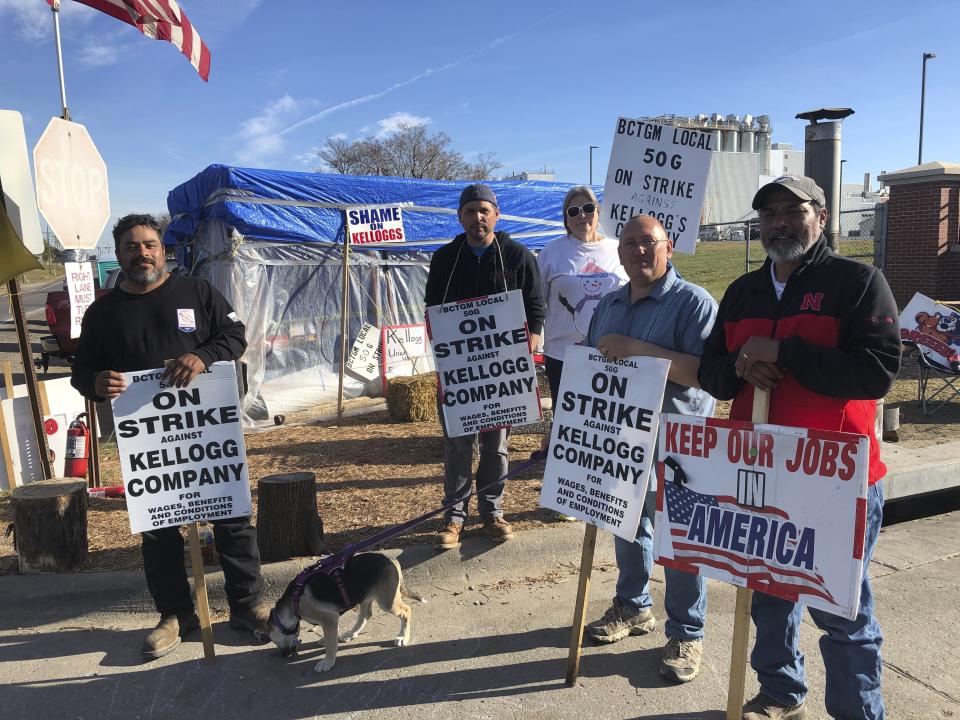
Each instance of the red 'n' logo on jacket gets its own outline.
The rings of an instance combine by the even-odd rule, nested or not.
[[[800,310],[809,310],[820,311],[824,293],[804,293],[803,299]]]

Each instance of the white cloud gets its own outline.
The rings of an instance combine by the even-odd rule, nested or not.
[[[100,67],[114,64],[120,61],[120,55],[119,48],[116,44],[106,45],[90,42],[81,48],[78,54],[78,61],[83,65],[90,67]]]
[[[431,118],[417,116],[404,112],[396,112],[392,115],[378,121],[379,130],[376,134],[376,138],[385,138],[395,133],[399,130],[401,125],[412,126],[424,126],[431,123]]]
[[[317,167],[321,162],[318,156],[319,151],[323,148],[319,146],[314,146],[306,151],[299,154],[294,157],[295,162],[312,170]]]
[[[338,140],[342,140],[344,141],[348,139],[348,135],[344,133],[340,132],[339,133],[335,133],[327,137],[331,140],[337,141]]]
[[[290,121],[291,117],[305,106],[312,103],[296,100],[288,93],[265,106],[259,114],[242,122],[239,130],[233,139],[240,141],[240,147],[235,153],[236,162],[249,165],[262,165],[279,155],[284,149],[283,138],[278,132],[282,125]]]
[[[21,38],[31,41],[47,40],[53,38],[53,23],[49,5],[41,0],[0,0],[0,25],[11,27],[6,18],[12,18],[17,33]],[[66,25],[86,25],[96,11],[74,2],[62,2],[60,13],[61,30]]]
[[[519,35],[529,28],[524,28],[495,39],[482,47],[436,68],[427,68],[423,71],[380,90],[332,105],[308,117],[298,121],[279,131],[279,135],[285,135],[305,125],[314,123],[334,113],[376,100],[400,89],[409,86],[434,75],[448,71],[481,55],[493,48]],[[547,16],[529,27],[540,23],[551,16]]]

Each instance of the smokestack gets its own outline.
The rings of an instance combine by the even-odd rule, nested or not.
[[[823,108],[796,114],[797,119],[805,119],[810,122],[805,129],[805,143],[804,174],[814,180],[824,191],[827,201],[828,219],[825,233],[831,248],[836,250],[840,231],[839,222],[841,205],[840,201],[841,149],[841,121],[855,112],[849,108]]]
[[[864,177],[863,190],[862,197],[866,197],[871,191],[871,186],[870,184],[871,176],[869,172],[865,172]]]

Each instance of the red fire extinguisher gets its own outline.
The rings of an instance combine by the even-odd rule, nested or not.
[[[86,478],[90,453],[90,442],[89,429],[86,424],[87,413],[81,413],[71,423],[67,432],[67,439],[65,451],[64,473],[65,477]]]

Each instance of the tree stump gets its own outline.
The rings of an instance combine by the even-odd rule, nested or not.
[[[46,572],[68,572],[85,562],[88,554],[87,513],[88,502],[86,481],[69,478],[54,478],[18,487],[10,494],[14,517],[16,550],[21,574],[36,574]]]
[[[275,561],[297,556],[318,556],[323,550],[323,525],[317,510],[315,474],[310,472],[296,472],[264,476],[258,483],[257,531],[260,554],[263,561]]]

